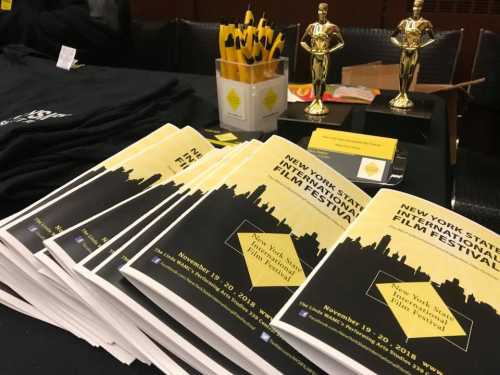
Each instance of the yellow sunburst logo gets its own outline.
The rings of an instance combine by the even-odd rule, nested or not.
[[[365,171],[368,176],[371,177],[375,175],[379,172],[379,168],[376,164],[372,162],[372,163],[367,164],[365,167]]]

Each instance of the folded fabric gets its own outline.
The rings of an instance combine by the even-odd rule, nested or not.
[[[42,54],[22,46],[8,46],[0,57],[0,95],[2,103],[0,107],[0,215],[4,216],[23,207],[95,164],[168,122],[203,127],[213,125],[217,119],[217,112],[215,107],[195,94],[190,86],[182,83],[171,73],[88,66],[69,72],[56,68],[54,62],[44,58]]]

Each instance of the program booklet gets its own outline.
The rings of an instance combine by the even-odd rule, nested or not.
[[[83,220],[100,212],[146,189],[155,184],[159,184],[181,170],[213,149],[207,140],[192,128],[186,127],[159,141],[120,163],[109,168],[103,164],[101,174],[65,193],[56,200],[50,202],[9,223],[0,230],[0,238],[27,258],[31,259],[30,255],[44,249],[43,241],[59,233]]]
[[[142,238],[152,238],[146,244],[160,234],[166,226],[161,226],[161,218],[175,206],[179,207],[181,204],[188,209],[202,197],[202,187],[211,186],[218,183],[240,163],[254,153],[261,144],[258,140],[231,148],[225,148],[223,158],[210,168],[189,183],[185,185],[174,195],[163,201],[133,223],[124,229],[117,235],[103,245],[99,250],[89,255],[77,264],[91,271],[102,265],[106,261],[120,249],[121,251],[129,241],[140,234]],[[157,232],[149,229],[155,224]],[[204,188],[206,194],[208,188]],[[221,173],[227,173],[222,176]]]
[[[153,221],[144,226],[132,225],[120,235],[128,239],[119,247],[105,245],[108,249],[103,248],[96,252],[80,263],[75,269],[95,287],[107,294],[108,309],[118,309],[118,313],[129,315],[131,320],[158,343],[174,353],[201,372],[218,374],[227,373],[240,373],[244,371],[235,365],[188,330],[159,308],[127,281],[119,271],[120,267],[141,250],[192,205],[221,181],[225,176],[249,157],[260,147],[260,142],[254,141],[234,149],[211,171],[204,174],[200,181],[196,181],[185,187],[185,191],[179,191],[180,198],[167,202],[151,212],[146,218]],[[98,259],[101,260],[97,267],[93,267]],[[130,236],[130,232],[136,235]]]
[[[119,338],[120,343],[126,342],[140,352],[145,354],[159,369],[173,368],[172,361],[145,335],[134,326],[123,319],[123,314],[110,314],[107,310],[102,308],[103,301],[98,294],[82,285],[79,279],[72,269],[75,263],[108,241],[101,242],[95,240],[107,235],[111,240],[115,234],[163,200],[174,200],[175,193],[220,160],[227,151],[223,150],[213,150],[189,167],[160,184],[121,203],[83,222],[53,238],[44,242],[52,254],[42,251],[35,254],[45,267],[44,271],[49,271],[52,279],[57,282],[58,286],[70,291],[70,293],[82,299],[90,308],[95,316],[103,320],[108,327],[114,328],[115,336]]]
[[[178,130],[174,125],[167,124],[136,142],[92,168],[47,195],[24,209],[0,221],[0,227],[4,226],[18,218],[53,200],[81,184],[99,175],[103,171],[103,167],[106,169],[118,164],[134,155],[134,154],[171,135]],[[36,315],[36,310],[23,299],[18,298],[18,293],[6,297],[8,300],[3,299],[8,306],[23,312],[29,311],[31,315]],[[45,321],[49,321],[48,317],[40,314],[37,317]],[[1,252],[5,253],[9,250],[3,247]],[[9,282],[12,286],[12,278],[9,276]],[[4,274],[6,278],[8,270]],[[53,321],[49,322],[53,324],[57,324]]]
[[[30,273],[30,276],[24,272],[25,267],[29,267],[29,265],[19,265],[8,258],[5,254],[9,255],[10,249],[4,247],[0,257],[0,266],[2,270],[2,281],[26,301],[43,314],[48,319],[42,319],[54,325],[73,333],[78,337],[83,339],[93,346],[101,346],[106,349],[106,343],[111,343],[110,336],[107,336],[108,332],[103,328],[96,330],[95,322],[89,321],[89,315],[83,313],[81,304],[79,305],[74,299],[68,299],[64,302],[60,299],[62,292],[58,290],[49,291],[44,283],[43,277],[35,272]],[[129,354],[124,362],[131,362],[135,357]],[[120,357],[120,361],[125,357]]]
[[[52,321],[35,308],[21,296],[8,285],[13,285],[13,281],[0,262],[0,303],[23,314],[39,320],[41,320],[47,323],[55,325]],[[4,247],[0,243],[0,253],[4,251]]]
[[[102,246],[128,226],[140,218],[167,198],[174,197],[176,192],[218,162],[228,150],[217,150],[213,149],[201,159],[195,158],[191,159],[196,163],[186,163],[186,169],[159,184],[154,185],[150,188],[119,203],[98,214],[91,217],[44,241],[44,244],[57,260],[62,265],[70,272],[74,265]]]
[[[194,205],[126,264],[120,271],[138,288],[169,314],[217,350],[251,373],[317,373],[321,370],[286,343],[269,324],[273,317],[346,229],[356,219],[370,198],[354,185],[305,150],[277,136],[273,136],[246,162]]]
[[[85,304],[62,291],[38,272],[40,264],[32,254],[43,249],[43,240],[101,210],[166,179],[181,170],[213,148],[201,135],[188,127],[173,133],[168,137],[162,137],[150,146],[126,159],[122,162],[109,168],[102,167],[104,171],[94,178],[70,190],[59,197],[15,220],[0,230],[2,239],[9,247],[9,251],[4,253],[12,265],[9,269],[10,275],[19,279],[13,289],[28,300],[34,306],[60,325],[73,332],[82,332],[87,341],[99,344],[113,342],[117,337],[94,316]],[[129,346],[126,350],[147,363],[147,357],[134,352],[134,348]],[[119,344],[127,344],[123,340]]]
[[[358,219],[347,231],[273,320],[272,326],[300,351],[329,372],[340,363],[353,371],[363,374],[500,374],[498,339],[500,331],[500,236],[457,214],[420,198],[390,190],[381,190],[370,202]]]
[[[179,189],[183,187],[212,167],[226,154],[228,150],[213,150],[181,172],[166,181],[132,197],[70,228],[56,236],[43,242],[56,256],[50,253],[47,248],[35,254],[36,258],[42,263],[43,267],[38,271],[55,282],[60,287],[80,295],[78,281],[73,278],[73,268],[75,264],[89,256],[102,247],[112,248],[118,245],[120,239],[126,241],[125,236],[116,236],[130,225],[137,225],[144,220],[145,213],[150,211],[152,207],[162,206],[160,202],[167,202],[177,198]],[[95,261],[99,263],[98,258],[94,257]]]

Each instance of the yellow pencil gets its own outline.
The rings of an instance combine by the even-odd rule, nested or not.
[[[254,61],[252,56],[246,54],[245,50],[241,47],[241,40],[242,34],[240,30],[237,30],[236,38],[235,43],[235,49],[239,65],[238,67],[240,82],[251,83],[252,79],[250,69],[247,65],[252,65]]]
[[[237,65],[238,59],[236,54],[235,45],[235,33],[236,29],[234,24],[229,24],[226,28],[226,35],[225,46],[227,61],[228,61],[227,68],[227,74],[228,78],[234,80],[238,80],[238,72]]]
[[[225,61],[227,60],[227,55],[225,46],[226,34],[226,27],[224,24],[220,24],[219,31],[219,48],[221,61],[220,65],[221,73],[222,77],[227,78],[226,65]]]

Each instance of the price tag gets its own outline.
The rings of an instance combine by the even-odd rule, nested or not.
[[[58,60],[56,66],[59,68],[70,71],[74,63],[76,63],[75,59],[76,53],[76,49],[62,45]]]

